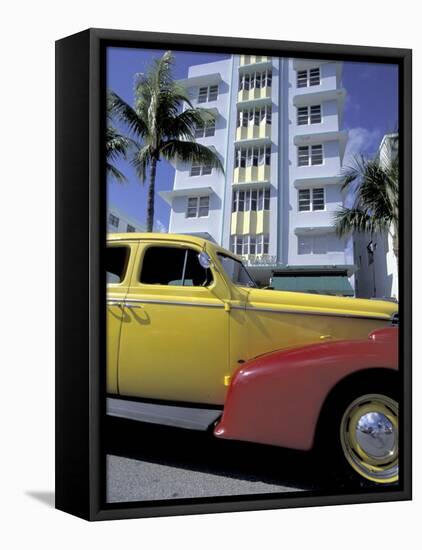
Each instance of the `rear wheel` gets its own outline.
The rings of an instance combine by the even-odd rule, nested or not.
[[[382,484],[390,484],[398,481],[399,471],[399,445],[398,400],[390,384],[386,384],[381,381],[355,380],[353,384],[341,386],[330,396],[325,405],[319,422],[317,447],[332,476],[335,472],[337,478],[367,481]]]

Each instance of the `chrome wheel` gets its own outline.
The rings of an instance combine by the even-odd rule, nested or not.
[[[341,446],[346,459],[355,471],[365,478],[380,483],[392,483],[398,480],[398,405],[396,401],[384,395],[376,394],[368,394],[355,399],[347,408],[343,415],[340,426]]]

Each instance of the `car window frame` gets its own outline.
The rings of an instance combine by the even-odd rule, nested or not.
[[[162,241],[158,242],[141,242],[142,247],[143,247],[140,253],[138,265],[134,276],[133,283],[140,287],[147,289],[184,289],[182,290],[188,289],[192,292],[195,292],[199,289],[204,290],[204,289],[213,290],[217,283],[216,271],[210,267],[210,269],[212,276],[212,280],[211,284],[205,286],[199,285],[168,285],[144,283],[141,280],[142,269],[146,253],[148,249],[153,247],[168,248],[191,249],[197,254],[203,251],[203,248],[193,243],[183,242]]]
[[[128,253],[127,256],[123,279],[117,283],[107,282],[107,269],[106,272],[106,286],[114,288],[116,287],[127,286],[128,282],[128,279],[130,279],[130,265],[133,258],[134,252],[134,247],[129,243],[123,243],[118,241],[112,242],[106,242],[106,255],[107,253],[107,249],[112,248],[126,248]]]
[[[222,271],[227,279],[229,280],[231,284],[238,288],[250,289],[251,288],[259,288],[256,282],[247,269],[243,262],[238,258],[232,255],[225,252],[219,250],[216,254],[218,260],[219,266]],[[236,262],[240,263],[253,283],[253,286],[243,285],[238,284],[234,282],[230,276],[226,271],[222,262],[221,261],[221,256],[226,257]]]

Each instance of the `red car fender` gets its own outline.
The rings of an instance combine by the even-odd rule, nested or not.
[[[258,357],[250,361],[237,370],[229,387],[221,420],[214,430],[215,437],[261,443],[303,450],[312,449],[318,418],[323,404],[331,389],[340,381],[347,376],[358,371],[377,368],[398,369],[398,329],[394,327],[373,331],[366,340],[338,341],[308,345],[304,347],[278,351]]]

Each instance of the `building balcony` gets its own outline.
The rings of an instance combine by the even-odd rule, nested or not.
[[[271,137],[271,124],[260,123],[262,124],[244,127],[237,127],[236,134],[235,138],[236,142],[259,141],[269,141]]]
[[[233,184],[248,183],[262,183],[270,181],[270,165],[262,165],[260,166],[249,166],[244,168],[240,167],[234,169]]]
[[[322,102],[335,100],[338,104],[338,109],[342,111],[346,95],[346,90],[343,88],[333,88],[317,91],[310,87],[308,88],[301,88],[297,89],[297,93],[293,96],[293,105],[299,107],[314,104],[321,104]]]
[[[330,131],[309,133],[296,135],[294,138],[294,145],[299,146],[304,146],[322,144],[335,141],[339,143],[339,150],[340,158],[343,159],[348,137],[348,132],[344,130],[342,131]]]
[[[269,234],[269,221],[270,211],[248,211],[246,212],[232,212],[231,219],[231,235],[248,235]]]
[[[257,65],[267,64],[271,65],[272,61],[272,57],[268,56],[248,55],[241,55],[240,57],[240,61],[239,66],[242,67],[256,66]]]
[[[184,79],[177,80],[177,83],[186,88],[200,87],[205,86],[215,85],[219,84],[222,80],[221,73],[211,73],[209,74],[205,74],[196,76],[192,76]]]
[[[261,61],[258,61],[254,63],[242,64],[239,65],[239,74],[248,73],[248,72],[257,71],[264,71],[268,69],[271,69],[273,65],[272,59],[270,58],[266,58]]]
[[[177,189],[170,191],[161,191],[158,193],[163,200],[172,206],[173,200],[178,197],[182,197],[191,195],[196,197],[209,196],[214,193],[213,189],[210,187],[192,187],[190,188],[183,188]]]
[[[308,225],[298,226],[294,228],[294,234],[298,236],[307,235],[324,235],[335,234],[335,229],[334,225],[330,225],[326,223],[323,225]],[[331,215],[332,218],[332,212],[321,211],[321,214],[325,215],[325,222],[329,221],[327,214]]]
[[[323,70],[323,66],[327,64],[331,64],[335,63],[335,71],[338,81],[342,80],[341,79],[343,67],[343,62],[340,61],[326,60],[306,59],[298,58],[294,58],[292,67],[295,71],[306,70],[311,69],[318,66]]]
[[[325,187],[329,185],[338,185],[342,183],[344,179],[340,176],[329,176],[327,177],[318,177],[300,178],[296,178],[293,183],[295,188],[300,189],[304,188],[319,187]]]
[[[240,90],[238,93],[238,103],[243,103],[248,102],[246,103],[254,102],[258,100],[267,100],[271,98],[271,86],[265,86],[261,88],[253,88],[249,90]]]

